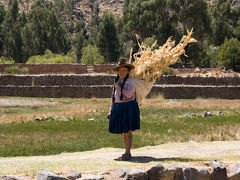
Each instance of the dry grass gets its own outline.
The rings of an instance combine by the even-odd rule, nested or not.
[[[52,106],[56,105],[56,102],[51,102],[51,99],[50,101],[44,100],[28,99],[24,99],[8,98],[1,98],[0,101],[0,107],[8,107],[13,106],[24,107],[41,106]]]
[[[35,117],[48,117],[53,116],[57,118],[60,117],[81,117],[85,115],[89,115],[92,114],[97,115],[108,110],[110,105],[110,99],[98,99],[94,98],[88,99],[70,99],[66,98],[52,99],[47,100],[45,99],[41,100],[31,99],[6,98],[2,98],[0,101],[1,105],[0,106],[0,123],[13,122],[25,122],[34,120]],[[13,113],[11,113],[11,107],[14,108]],[[37,110],[33,109],[37,107]]]
[[[13,122],[25,122],[34,120],[35,117],[48,117],[53,116],[57,118],[60,117],[81,117],[87,115],[97,115],[104,112],[108,112],[110,104],[110,99],[99,99],[95,98],[87,99],[70,99],[66,98],[52,99],[45,99],[47,98],[41,100],[37,99],[9,98],[0,98],[0,123]],[[205,108],[210,109],[225,109],[225,114],[227,113],[227,109],[235,109],[240,108],[240,100],[214,99],[201,99],[201,98],[189,100],[168,100],[164,99],[161,95],[143,100],[142,108],[177,108],[192,109],[190,108],[203,109]],[[11,108],[14,108],[14,113],[11,113]],[[35,110],[34,107],[38,107],[38,110]],[[32,108],[32,110],[28,110]]]
[[[233,109],[240,108],[240,100],[238,99],[233,100],[225,99],[202,99],[202,98],[187,100],[176,100],[170,99],[172,100],[165,100],[161,95],[157,97],[155,97],[152,99],[145,99],[143,102],[142,107],[145,108],[194,108],[201,109],[208,108],[213,109],[211,108],[224,109]]]

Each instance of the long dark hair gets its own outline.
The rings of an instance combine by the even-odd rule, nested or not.
[[[123,98],[123,96],[122,91],[125,83],[129,76],[129,72],[124,79],[122,84],[121,87],[121,93],[120,100],[124,99]],[[115,102],[115,96],[114,96],[116,88],[115,90],[115,85],[114,87],[112,97],[113,98],[113,102]],[[115,84],[119,79],[120,78],[118,74],[115,79]]]

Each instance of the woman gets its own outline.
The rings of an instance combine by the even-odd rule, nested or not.
[[[130,151],[132,143],[132,131],[140,129],[140,115],[139,108],[138,104],[136,100],[136,90],[134,85],[131,80],[131,77],[129,77],[129,73],[131,69],[134,69],[134,66],[132,64],[128,64],[126,59],[119,59],[119,62],[117,66],[112,69],[118,72],[117,78],[116,76],[114,88],[112,95],[112,102],[109,115],[108,113],[109,123],[109,129],[110,133],[118,134],[122,134],[124,138],[125,149],[125,153],[118,159],[126,161],[131,159],[131,153]]]

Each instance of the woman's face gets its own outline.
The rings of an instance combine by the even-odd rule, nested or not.
[[[129,73],[129,69],[126,67],[120,67],[118,71],[118,74],[121,79],[124,79],[127,75]]]

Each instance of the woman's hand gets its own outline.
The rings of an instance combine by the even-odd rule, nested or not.
[[[107,118],[110,119],[110,115],[112,114],[108,113]]]

